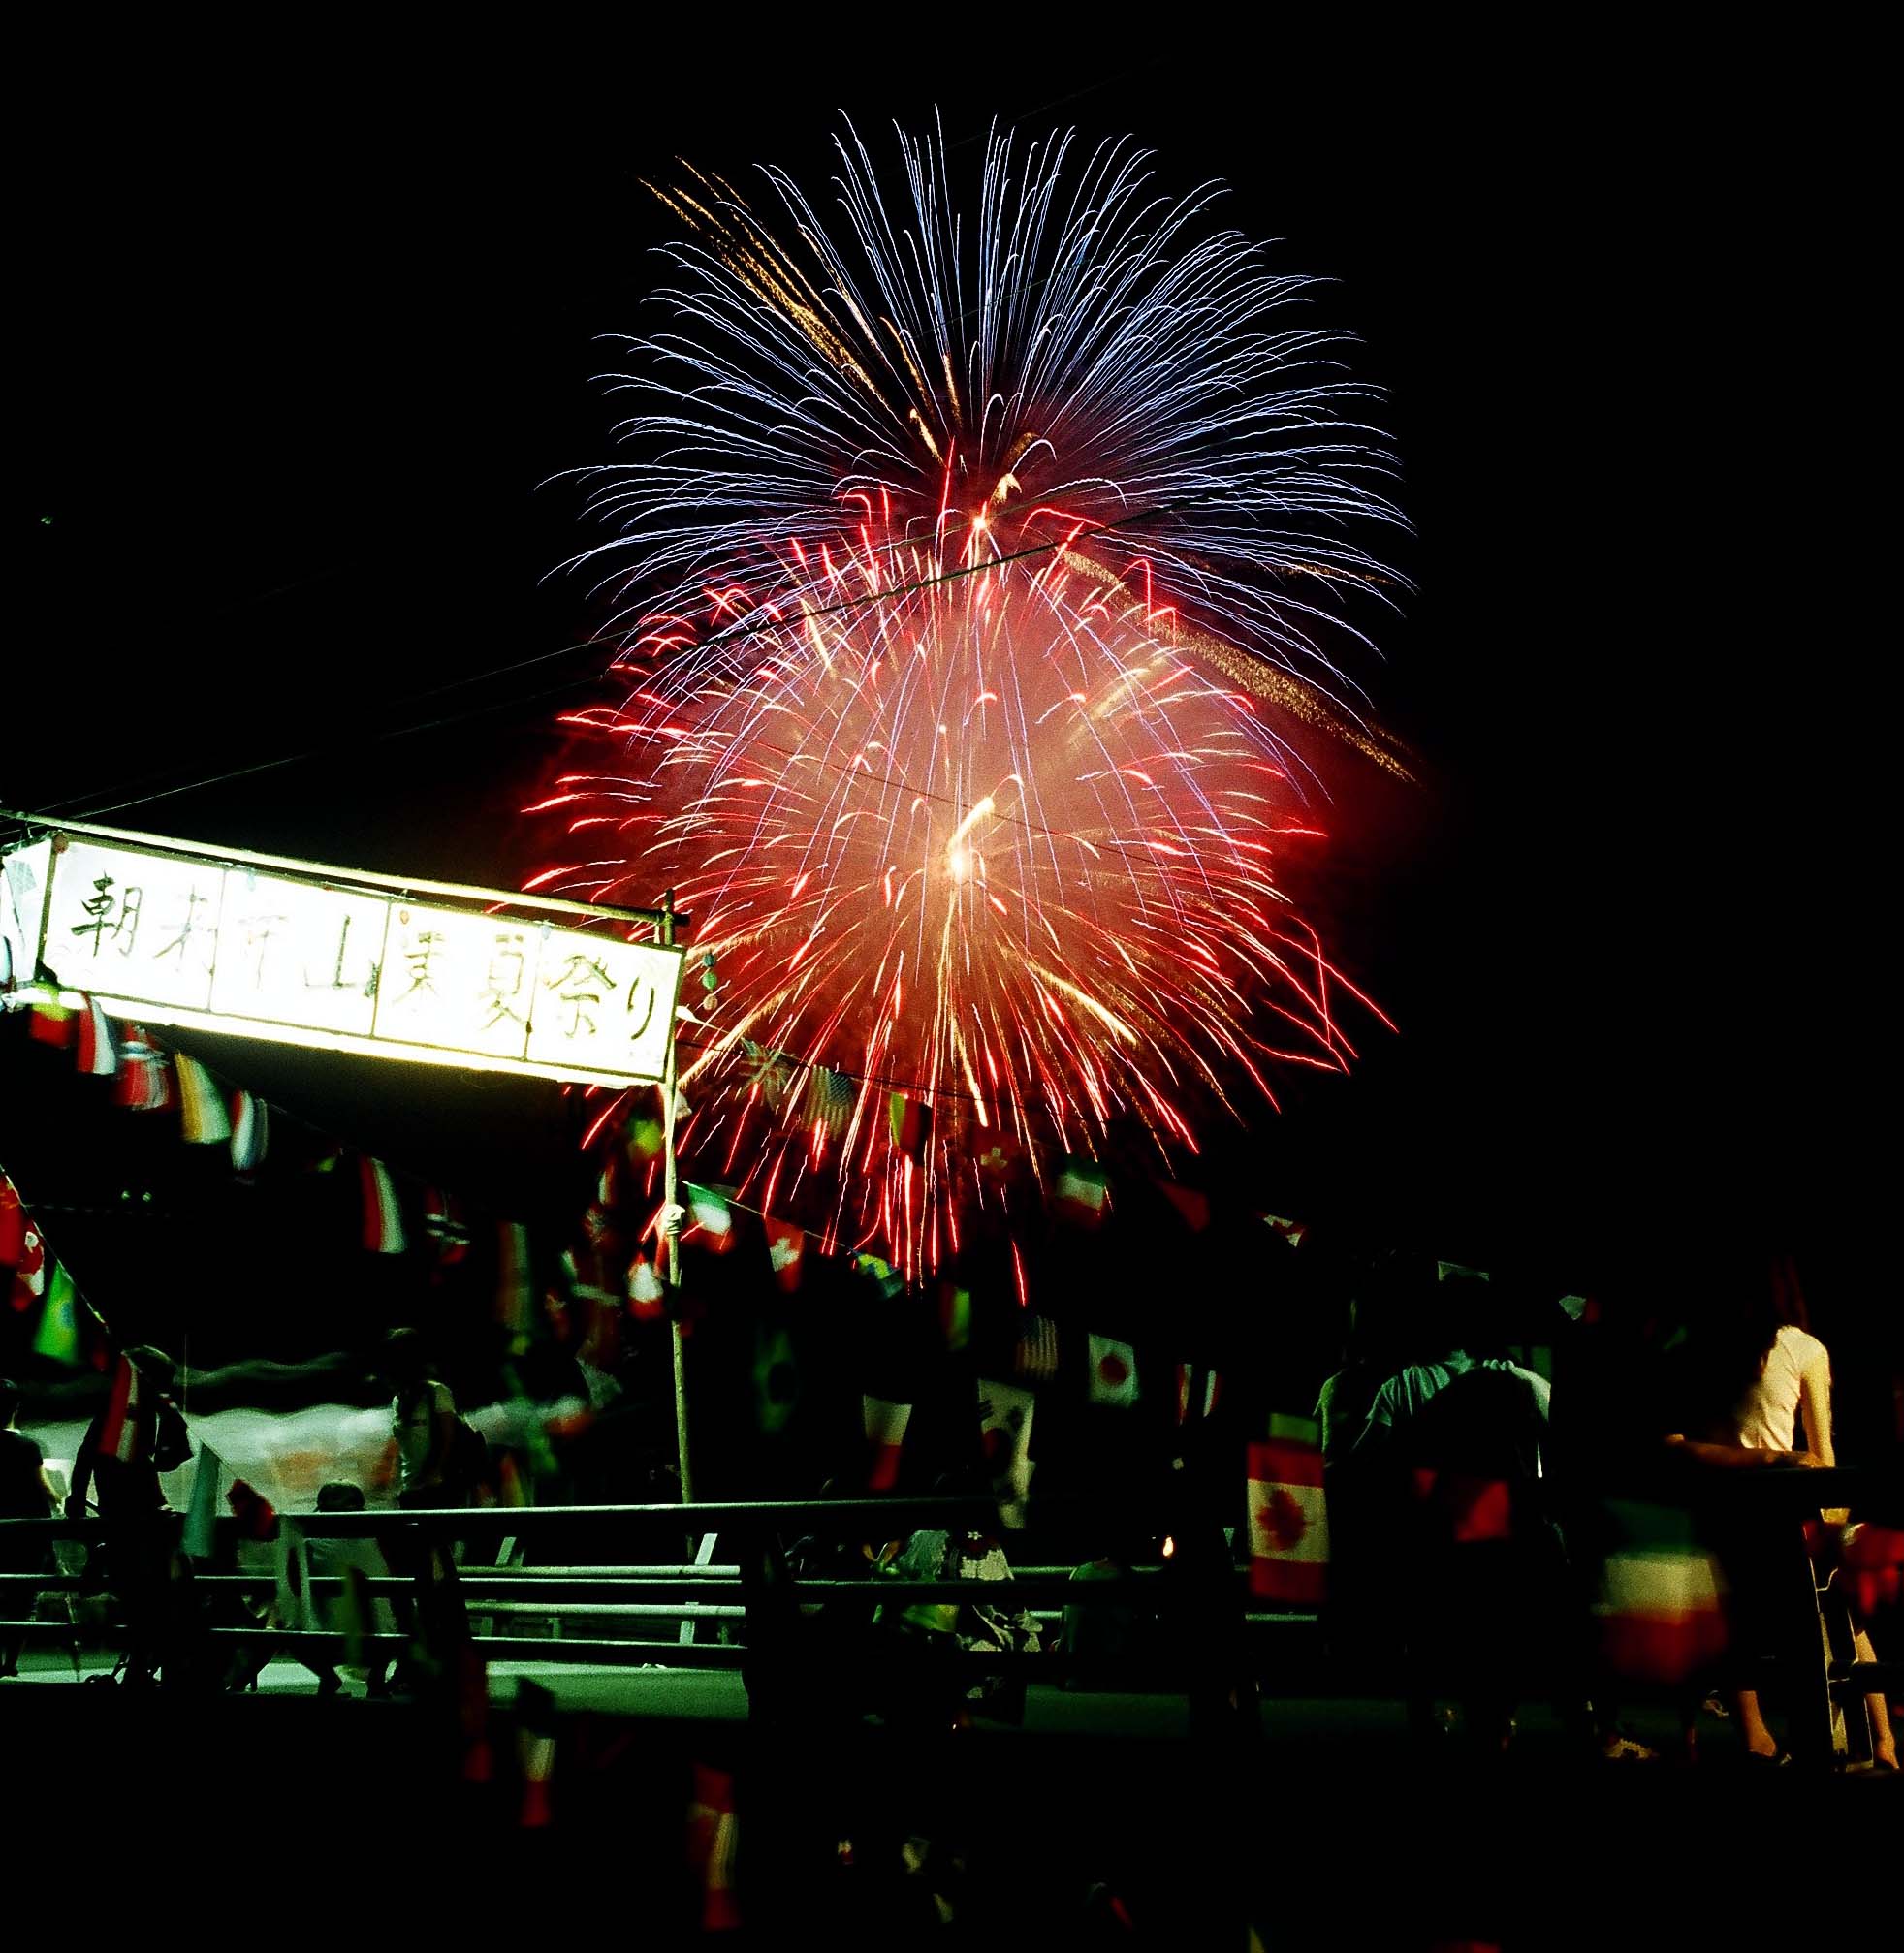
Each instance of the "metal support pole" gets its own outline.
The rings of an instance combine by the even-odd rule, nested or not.
[[[681,1307],[682,1275],[680,1235],[665,1234],[665,1281],[670,1293],[674,1390],[681,1494],[683,1504],[693,1502],[685,1365]],[[669,1209],[677,1205],[676,1103],[678,1090],[677,1022],[670,1024],[663,1082],[664,1200]],[[664,892],[659,924],[659,936],[662,947],[673,947],[675,938],[674,891]]]

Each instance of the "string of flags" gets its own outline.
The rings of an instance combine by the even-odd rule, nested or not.
[[[9,1306],[16,1314],[26,1314],[38,1306],[41,1311],[28,1345],[35,1355],[67,1368],[84,1368],[89,1359],[102,1369],[108,1360],[105,1324],[60,1260],[49,1252],[41,1227],[25,1208],[11,1177],[0,1167],[0,1274],[8,1277]]]

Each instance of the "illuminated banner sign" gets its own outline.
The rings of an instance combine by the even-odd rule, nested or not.
[[[601,1083],[650,1082],[663,1077],[678,1001],[682,951],[556,923],[545,913],[597,914],[626,929],[643,913],[601,911],[497,891],[447,889],[464,902],[418,898],[376,877],[263,858],[88,838],[76,830],[8,854],[0,907],[0,982],[49,978],[68,991],[89,992],[111,1016],[387,1056]]]

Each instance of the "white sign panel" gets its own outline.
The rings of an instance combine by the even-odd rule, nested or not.
[[[45,908],[46,883],[51,857],[51,841],[44,841],[7,855],[0,878],[0,986],[25,982],[33,977],[37,956],[40,920]]]
[[[540,921],[327,883],[315,867],[309,879],[150,850],[74,838],[55,848],[45,842],[7,857],[7,938],[17,983],[33,976],[35,959],[64,988],[90,992],[112,1014],[292,1042],[589,1081],[629,1082],[662,1077],[677,1003],[683,953]]]
[[[366,1036],[372,1031],[389,898],[373,894],[310,885],[234,867],[226,871],[226,905],[211,992],[213,1012]]]
[[[43,959],[68,986],[103,994],[133,995],[150,1003],[203,1011],[208,1008],[226,872],[223,866],[190,859],[139,853],[75,840],[54,856]]]

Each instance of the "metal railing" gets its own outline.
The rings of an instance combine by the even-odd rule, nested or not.
[[[549,1565],[462,1563],[454,1583],[464,1615],[492,1624],[477,1641],[489,1660],[722,1669],[742,1666],[751,1651],[745,1633],[763,1597],[738,1557],[720,1561],[564,1559]],[[987,1499],[884,1498],[850,1501],[754,1501],[713,1504],[362,1511],[283,1515],[306,1539],[450,1540],[469,1551],[590,1541],[621,1553],[642,1537],[710,1535],[740,1553],[799,1536],[888,1542],[917,1528],[997,1530],[997,1508]],[[1014,1570],[1012,1581],[785,1578],[796,1603],[904,1607],[927,1602],[980,1602],[1054,1623],[1074,1608],[1124,1607],[1149,1622],[1196,1609],[1224,1609],[1247,1630],[1248,1667],[1259,1685],[1300,1681],[1306,1689],[1389,1692],[1395,1678],[1358,1665],[1333,1676],[1315,1613],[1250,1607],[1245,1571],[1232,1559],[1227,1575],[1206,1563],[1195,1572],[1162,1562],[1081,1580],[1067,1567],[1033,1565]],[[1873,1507],[1904,1515],[1904,1476],[1896,1472],[1776,1470],[1648,1478],[1598,1491],[1625,1498],[1748,1512],[1769,1524],[1834,1506]],[[0,1564],[33,1539],[111,1546],[131,1536],[125,1520],[0,1520]],[[342,1628],[216,1624],[205,1630],[218,1640],[336,1661],[346,1641]],[[100,1589],[97,1575],[51,1570],[0,1572],[0,1616],[18,1616],[11,1597],[21,1593],[77,1595]],[[1825,1681],[1831,1702],[1904,1685],[1904,1663],[1828,1662]],[[274,1573],[197,1571],[192,1583],[207,1596],[272,1594]],[[1049,1650],[1037,1654],[966,1653],[961,1658],[977,1671],[1024,1666],[1058,1677],[1071,1665]],[[0,1619],[0,1636],[80,1644],[72,1620]],[[359,1591],[374,1601],[401,1602],[420,1593],[417,1578],[363,1575]],[[382,1657],[403,1652],[410,1636],[365,1629],[352,1643]],[[342,1596],[346,1577],[314,1571],[306,1589],[313,1603]],[[494,1632],[495,1622],[548,1620],[546,1636]],[[567,1619],[629,1630],[576,1638],[561,1631]],[[217,1521],[222,1545],[250,1537],[237,1520]],[[153,1514],[175,1547],[182,1516]],[[717,1643],[692,1638],[703,1624],[720,1631]],[[647,1638],[649,1627],[676,1630],[677,1640]]]

